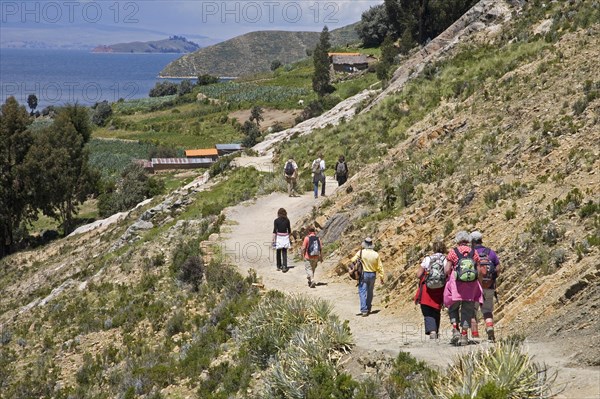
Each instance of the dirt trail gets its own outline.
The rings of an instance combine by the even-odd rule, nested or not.
[[[414,356],[435,366],[444,367],[460,352],[475,349],[489,344],[470,345],[465,348],[457,348],[449,345],[450,330],[443,331],[440,341],[433,344],[422,332],[422,327],[420,323],[403,322],[407,316],[394,309],[382,307],[381,300],[385,294],[377,282],[373,305],[374,313],[366,317],[359,316],[359,304],[356,286],[351,280],[337,277],[331,271],[338,262],[337,258],[327,255],[324,263],[320,264],[316,272],[317,288],[308,288],[303,262],[297,255],[301,243],[294,243],[288,262],[290,269],[287,273],[277,272],[275,265],[275,253],[270,247],[272,227],[277,211],[281,207],[286,209],[292,225],[303,216],[310,213],[314,205],[318,204],[324,198],[314,199],[311,192],[298,197],[290,197],[282,193],[274,193],[225,210],[226,220],[221,233],[220,244],[245,276],[250,267],[255,270],[267,289],[275,289],[291,294],[301,294],[326,300],[334,304],[334,310],[343,320],[347,319],[355,340],[357,351],[364,352],[378,351],[394,356],[400,351],[410,352]],[[530,353],[535,355],[535,360],[559,371],[558,384],[568,384],[565,391],[555,397],[574,399],[600,398],[600,368],[576,368],[568,366],[575,359],[570,359],[568,353],[562,353],[560,342],[526,342],[525,346]],[[253,166],[266,171],[272,168],[269,155],[258,158],[238,158],[238,166]],[[338,183],[329,177],[326,184],[328,196],[333,195]],[[412,321],[416,315],[410,315]]]

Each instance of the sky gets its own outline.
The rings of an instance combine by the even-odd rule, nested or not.
[[[0,46],[5,47],[10,43],[25,41],[37,41],[56,46],[75,44],[85,46],[122,42],[155,40],[174,35],[182,35],[202,45],[230,38],[250,31],[269,30],[320,31],[326,24],[330,30],[359,21],[362,12],[375,5],[380,4],[384,0],[263,0],[240,0],[218,1],[192,0],[146,0],[142,1],[92,0],[79,1],[65,0],[0,0]]]

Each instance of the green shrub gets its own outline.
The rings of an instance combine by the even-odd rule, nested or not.
[[[443,399],[462,398],[504,398],[508,399],[535,398],[548,398],[552,396],[551,389],[556,373],[549,375],[546,366],[533,362],[531,357],[522,350],[520,343],[510,342],[498,342],[492,347],[461,354],[447,370],[444,374],[431,379],[430,397]],[[492,385],[489,376],[494,376]]]
[[[176,311],[173,315],[167,322],[165,328],[166,335],[169,337],[181,333],[185,331],[185,322],[186,318],[185,313],[181,311]]]
[[[395,399],[399,399],[404,398],[407,391],[413,392],[422,390],[421,385],[434,379],[436,374],[433,370],[428,367],[425,362],[417,360],[407,352],[400,352],[394,361],[389,377],[385,383],[386,390],[390,398]]]

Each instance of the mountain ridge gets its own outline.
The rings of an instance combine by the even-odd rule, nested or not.
[[[206,47],[189,54],[185,55],[169,64],[159,73],[159,77],[168,78],[196,77],[202,74],[208,74],[223,77],[235,77],[262,72],[269,71],[272,62],[278,60],[284,64],[298,61],[307,57],[307,50],[313,50],[319,39],[320,32],[282,31],[272,30],[274,31],[256,31],[247,33],[214,45]],[[358,40],[358,36],[354,31],[353,24],[343,28],[335,29],[330,32],[332,45],[345,45]]]

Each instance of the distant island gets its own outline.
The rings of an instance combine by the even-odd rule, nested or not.
[[[197,44],[188,40],[182,36],[172,36],[167,39],[154,41],[142,42],[139,41],[126,43],[120,43],[108,45],[100,45],[91,50],[94,53],[190,53],[202,48]]]

